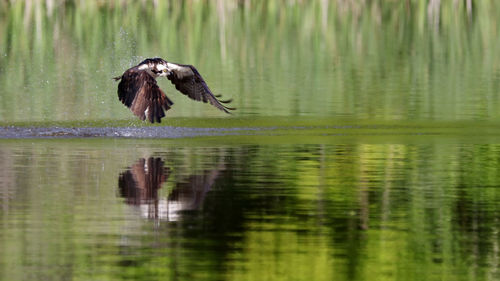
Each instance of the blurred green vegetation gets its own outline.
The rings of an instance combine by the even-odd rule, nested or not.
[[[159,82],[176,104],[167,115],[168,125],[207,127],[283,126],[272,136],[247,135],[173,140],[74,139],[70,140],[2,140],[0,147],[0,279],[87,280],[165,278],[248,280],[498,280],[499,161],[500,75],[500,2],[492,0],[407,1],[358,0],[264,1],[254,0],[232,1],[70,1],[0,1],[0,124],[30,126],[144,126],[116,99],[116,83],[110,79],[146,57],[160,56],[168,60],[196,65],[214,92],[233,98],[238,109],[229,121],[217,110],[178,95],[168,81]],[[140,157],[159,156],[176,172],[187,176],[211,167],[215,159],[224,159],[227,169],[198,215],[176,224],[159,224],[139,219],[117,195],[117,177]],[[180,178],[172,178],[161,191],[164,197]]]
[[[498,24],[500,5],[497,1],[434,1],[322,1],[222,1],[33,1],[1,1],[0,17],[0,117],[4,122],[33,121],[132,119],[131,114],[116,100],[116,83],[110,79],[146,57],[160,56],[172,61],[195,64],[214,91],[234,98],[237,116],[324,116],[360,119],[391,120],[500,120],[499,92],[500,40]],[[166,80],[159,83],[177,104],[167,117],[214,117],[223,115],[210,107],[189,101],[185,97],[179,96]]]
[[[441,139],[429,142],[368,144],[362,142],[319,144],[266,144],[268,138],[262,138],[258,145],[234,145],[210,143],[204,138],[175,140],[84,139],[80,140],[2,140],[0,148],[0,192],[0,279],[63,280],[176,280],[180,279],[231,280],[498,280],[499,161],[500,148],[498,144],[450,143]],[[160,157],[172,173],[159,191],[160,198],[166,198],[176,184],[183,183],[189,175],[198,175],[222,165],[223,169],[198,212],[185,212],[180,221],[170,222],[141,219],[137,206],[127,205],[117,190],[119,174],[144,157]]]

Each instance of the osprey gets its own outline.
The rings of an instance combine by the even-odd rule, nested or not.
[[[220,95],[214,95],[210,90],[202,77],[194,66],[168,62],[161,58],[148,58],[137,65],[127,70],[120,76],[113,78],[117,81],[121,80],[118,86],[118,96],[121,102],[126,106],[137,116],[142,120],[148,119],[152,123],[156,122],[161,123],[161,118],[165,116],[165,111],[170,109],[173,103],[159,87],[156,81],[156,77],[167,77],[182,94],[186,95],[193,100],[207,102],[219,109],[227,113],[235,108],[228,107],[223,104],[231,102],[231,100],[219,100]]]

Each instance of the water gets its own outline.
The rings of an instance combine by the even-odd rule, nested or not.
[[[0,2],[0,280],[499,280],[500,156],[499,50],[498,21],[500,6],[496,1],[401,1],[139,1],[123,4],[112,1],[32,1]],[[158,82],[175,104],[160,125],[142,122],[117,100],[115,76],[146,58],[155,56],[196,66],[214,92],[233,99],[236,110],[231,116],[179,94],[165,78]]]
[[[495,280],[498,276],[498,173],[499,145],[444,142],[408,143],[356,143],[334,140],[329,144],[291,144],[284,141],[273,144],[228,144],[197,138],[188,140],[84,139],[1,141],[1,229],[0,280],[127,280],[201,279],[206,280],[462,280]]]
[[[500,6],[495,0],[475,5],[471,18],[467,13],[466,1],[442,1],[438,27],[430,19],[426,1],[397,1],[389,3],[371,2],[358,6],[348,1],[333,2],[314,0],[306,3],[285,4],[247,1],[248,5],[234,1],[203,2],[195,1],[179,4],[169,1],[157,1],[159,6],[132,3],[120,8],[107,4],[77,2],[72,5],[56,5],[52,10],[33,4],[27,9],[21,0],[0,10],[0,84],[1,88],[0,115],[3,124],[10,125],[14,122],[43,122],[66,121],[71,123],[97,121],[136,120],[117,99],[117,82],[111,79],[147,57],[160,56],[170,61],[195,65],[215,93],[234,100],[233,106],[238,108],[232,118],[260,117],[271,121],[275,117],[312,117],[377,120],[382,121],[500,121],[498,62],[500,50],[497,22]],[[160,79],[159,84],[176,105],[167,113],[166,125],[175,126],[175,118],[227,118],[225,114],[208,105],[194,102],[179,94],[167,79]]]

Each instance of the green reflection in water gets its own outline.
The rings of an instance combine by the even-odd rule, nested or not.
[[[436,141],[413,143],[364,143],[333,141],[329,144],[269,144],[229,145],[206,145],[207,140],[200,138],[191,140],[165,141],[143,140],[62,140],[2,141],[1,154],[0,279],[63,280],[181,279],[230,280],[490,280],[498,279],[499,146],[495,144],[470,144]]]
[[[64,4],[49,6],[53,1],[15,1],[10,4],[2,3],[0,16],[0,116],[3,121],[32,121],[134,119],[116,99],[116,84],[110,79],[146,57],[161,56],[172,61],[190,63],[197,66],[215,92],[234,97],[238,110],[236,116],[325,116],[385,120],[498,120],[500,110],[498,70],[500,47],[497,24],[500,6],[496,1],[476,1],[469,7],[466,1],[317,1],[188,1],[157,1],[157,6],[135,2],[122,5],[112,2],[68,1]],[[159,83],[177,104],[168,116],[224,116],[209,106],[197,104],[178,94],[166,80]]]
[[[234,98],[238,111],[230,119],[209,106],[192,102],[177,94],[166,80],[159,82],[176,104],[165,123],[171,126],[214,127],[258,127],[283,126],[276,136],[239,136],[167,140],[79,139],[74,140],[0,140],[0,280],[146,280],[150,279],[277,280],[499,280],[498,220],[499,216],[498,75],[500,37],[497,26],[500,5],[494,1],[448,1],[158,1],[157,7],[148,4],[95,1],[0,1],[0,124],[47,126],[145,126],[117,101],[115,76],[145,57],[160,56],[173,61],[195,64],[214,91]]]

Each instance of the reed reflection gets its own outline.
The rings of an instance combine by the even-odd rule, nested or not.
[[[126,199],[125,202],[130,205],[138,206],[143,217],[151,219],[159,219],[169,221],[178,221],[183,211],[196,210],[200,209],[206,196],[225,167],[223,163],[219,164],[213,169],[205,170],[201,175],[191,175],[181,178],[166,198],[159,195],[159,191],[169,178],[172,173],[171,169],[165,166],[165,162],[160,158],[149,157],[147,160],[142,158],[119,175],[118,183],[120,196]]]

